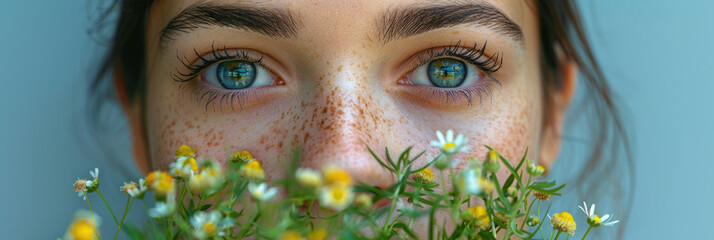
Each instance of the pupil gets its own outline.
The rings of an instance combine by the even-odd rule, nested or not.
[[[454,59],[446,58],[441,59],[437,59],[430,62],[428,68],[428,75],[429,79],[435,86],[439,87],[448,88],[452,88],[460,86],[464,81],[466,76],[467,70],[465,64],[461,61]]]
[[[250,86],[254,83],[256,76],[255,67],[253,63],[247,61],[241,60],[236,60],[234,61],[229,61],[221,63],[218,66],[217,72],[219,83],[224,87],[228,89],[239,89],[246,88]]]

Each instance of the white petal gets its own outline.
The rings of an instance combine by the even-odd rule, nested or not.
[[[619,223],[619,220],[617,220],[615,221],[609,222],[607,223],[602,224],[606,226],[611,226],[615,224]]]
[[[437,133],[437,137],[439,141],[442,145],[446,143],[446,139],[445,141],[444,136],[440,131],[437,130],[436,135]]]
[[[430,145],[437,147],[442,147],[443,145],[439,142],[435,141],[431,141]]]
[[[450,129],[449,129],[446,134],[446,141],[449,142],[453,142],[453,131]]]
[[[454,142],[458,147],[458,145],[462,145],[463,137],[463,135],[461,134],[459,134],[454,141]]]
[[[277,189],[275,188],[269,188],[264,195],[262,200],[264,201],[273,198],[273,196],[277,194]]]
[[[609,214],[605,214],[605,215],[601,217],[601,222],[604,222],[611,217],[610,216]]]
[[[578,206],[585,214],[589,216],[588,213],[589,212],[585,210],[582,206]]]
[[[595,204],[592,204],[591,207],[589,214],[589,216],[593,216],[594,214]]]

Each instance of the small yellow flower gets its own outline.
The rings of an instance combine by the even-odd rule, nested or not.
[[[325,182],[327,185],[331,185],[336,183],[346,185],[350,185],[351,183],[351,176],[347,170],[338,167],[330,166],[329,166],[324,169],[323,170],[323,174]]]
[[[315,230],[307,234],[307,239],[310,240],[323,240],[327,239],[327,234],[326,230],[322,229],[315,229]]]
[[[536,177],[541,175],[545,172],[545,168],[543,166],[539,165],[535,165],[535,164],[533,161],[529,160],[527,160],[527,171],[531,176]]]
[[[174,189],[175,185],[172,177],[167,172],[163,171],[155,171],[149,173],[146,178],[146,184],[153,193],[159,198],[164,198],[168,193]]]
[[[191,219],[191,224],[194,228],[193,235],[198,239],[212,239],[217,236],[225,235],[224,230],[232,226],[232,221],[228,218],[223,218],[222,214],[218,211],[214,210],[210,212],[199,212],[193,215]]]
[[[533,215],[530,215],[527,219],[527,225],[532,227],[538,225],[540,222],[539,218]]]
[[[571,214],[567,212],[562,212],[557,214],[556,214],[551,218],[550,222],[554,229],[564,232],[573,236],[576,229],[576,223],[575,223]]]
[[[361,193],[357,195],[355,199],[355,205],[359,207],[366,208],[368,208],[372,206],[372,199],[368,194],[364,193]]]
[[[298,183],[303,187],[310,189],[316,189],[322,186],[323,182],[322,181],[322,177],[319,172],[311,169],[303,168],[301,168],[296,170],[296,174],[295,176]]]
[[[321,188],[320,195],[320,204],[325,207],[332,209],[336,211],[340,211],[344,209],[351,204],[353,199],[354,195],[350,186],[348,185],[338,183]]]
[[[203,169],[197,174],[192,175],[189,181],[189,188],[194,192],[203,192],[207,194],[211,194],[219,190],[223,186],[224,178],[223,170],[218,163],[211,161],[207,161],[209,162],[204,162],[204,166],[207,165],[207,167]]]
[[[177,159],[181,157],[195,157],[195,150],[192,148],[186,145],[181,145],[176,151],[175,156]]]
[[[413,174],[413,177],[414,181],[424,184],[431,184],[435,183],[435,179],[432,171],[428,168],[425,168]]]
[[[302,238],[301,234],[293,231],[288,230],[284,232],[283,233],[279,239],[282,240],[302,240]]]
[[[467,209],[467,211],[464,215],[464,219],[469,221],[473,221],[474,225],[475,226],[481,229],[487,229],[490,225],[490,219],[487,212],[485,208],[481,206],[475,206]]]
[[[247,151],[240,151],[238,152],[234,152],[231,156],[229,160],[233,162],[244,163],[248,162],[249,161],[254,160],[254,157]]]
[[[241,167],[240,172],[241,176],[252,179],[257,180],[261,180],[265,178],[265,174],[263,168],[262,168],[260,163],[256,160],[252,160],[247,163]]]
[[[508,187],[506,191],[506,195],[509,197],[511,197],[516,198],[517,196],[518,191],[517,191],[516,187],[515,187],[511,186],[513,187]]]
[[[550,194],[540,192],[536,191],[534,191],[533,194],[534,197],[543,201],[548,201],[550,198]]]
[[[94,216],[94,220],[90,213],[83,210],[76,212],[73,221],[68,228],[64,238],[66,240],[92,240],[97,239],[98,233],[95,232],[99,226],[101,222],[100,216]]]
[[[487,179],[482,177],[481,176],[478,180],[479,184],[481,187],[483,192],[487,193],[488,194],[495,190],[496,185]]]
[[[488,171],[494,173],[498,172],[500,168],[500,158],[498,153],[494,150],[489,150],[486,159],[483,164],[484,168]]]
[[[185,156],[181,156],[174,162],[169,165],[169,173],[173,176],[179,178],[188,178],[193,173],[198,173],[198,166],[194,157]]]

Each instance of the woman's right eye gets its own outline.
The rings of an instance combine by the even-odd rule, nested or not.
[[[205,70],[201,77],[207,83],[215,87],[231,90],[243,89],[251,87],[270,85],[274,83],[276,78],[271,72],[259,64],[245,60],[228,60],[217,63]]]

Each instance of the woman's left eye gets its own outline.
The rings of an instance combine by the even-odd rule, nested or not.
[[[202,79],[206,82],[216,87],[233,90],[238,89],[243,89],[253,87],[269,85],[273,84],[276,77],[271,72],[260,65],[250,61],[244,60],[229,60],[225,61],[219,62],[208,68],[202,75]]]
[[[483,74],[472,65],[460,60],[452,58],[441,58],[430,61],[429,63],[420,66],[406,76],[409,83],[416,85],[433,86],[441,88],[455,88],[463,86],[467,86],[483,78]]]

